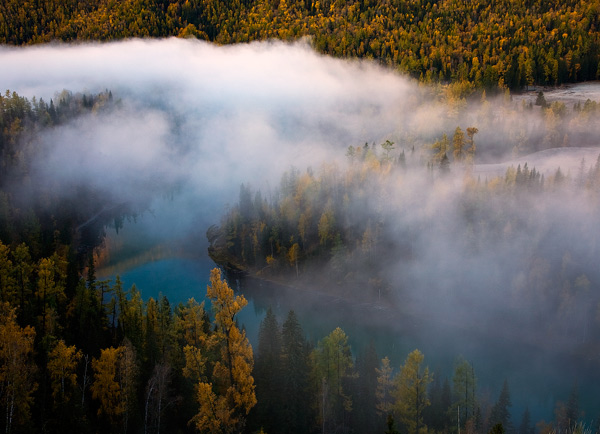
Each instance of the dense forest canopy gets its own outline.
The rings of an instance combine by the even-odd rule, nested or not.
[[[533,85],[554,85],[599,79],[600,34],[599,30],[600,4],[597,0],[541,1],[514,2],[509,0],[468,2],[460,0],[440,1],[423,0],[361,1],[236,1],[220,2],[201,0],[108,0],[78,1],[39,0],[34,2],[7,0],[0,4],[0,43],[20,45],[56,41],[111,40],[138,37],[193,36],[220,44],[227,44],[272,39],[292,41],[307,37],[318,51],[335,56],[373,59],[427,82],[456,82],[464,94],[474,87],[492,89],[518,89]]]

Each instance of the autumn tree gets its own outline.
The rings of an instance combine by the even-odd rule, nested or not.
[[[100,405],[98,411],[99,416],[103,414],[110,418],[112,421],[116,421],[119,416],[124,412],[120,395],[122,392],[117,376],[118,362],[120,355],[123,349],[121,347],[117,348],[110,347],[102,350],[99,358],[92,359],[92,368],[94,372],[94,381],[91,386],[92,397],[98,400]]]
[[[468,127],[466,131],[467,131],[468,143],[468,148],[466,149],[467,163],[472,165],[474,162],[476,151],[476,146],[475,142],[474,137],[479,131],[476,127]]]
[[[122,419],[124,432],[127,432],[130,418],[136,406],[136,395],[139,369],[137,360],[136,351],[132,343],[127,339],[125,339],[121,348],[120,356],[118,360],[117,371],[117,376],[121,392],[121,406],[123,409],[123,415]]]
[[[432,151],[433,149],[433,154],[432,158],[433,162],[441,165],[444,160],[448,158],[447,153],[449,149],[449,141],[447,135],[444,133],[441,139],[437,140],[431,146]]]
[[[30,253],[29,248],[25,243],[21,243],[13,250],[13,267],[16,287],[19,295],[19,315],[24,316],[27,305],[28,307],[31,291],[30,284],[34,267]]]
[[[74,389],[77,385],[77,365],[82,356],[81,351],[78,351],[75,346],[67,346],[63,340],[59,340],[55,346],[49,354],[48,367],[52,390],[52,395],[56,404],[60,404],[69,400]]]
[[[299,277],[298,260],[300,249],[300,247],[298,243],[294,243],[290,248],[288,251],[288,260],[290,264],[290,265],[295,267],[296,277]]]
[[[30,411],[33,401],[33,394],[37,387],[34,376],[36,369],[33,359],[33,351],[35,331],[31,326],[21,327],[17,324],[15,309],[9,306],[8,302],[2,302],[0,306],[0,401],[2,418],[0,423],[4,422],[4,432],[10,434],[14,426],[26,424],[30,417]]]
[[[423,423],[423,412],[430,403],[427,394],[427,388],[432,379],[432,375],[427,367],[422,366],[424,358],[423,354],[419,350],[415,350],[409,354],[394,381],[395,410],[399,416],[402,423],[410,434],[420,434],[426,432],[426,427]]]
[[[326,209],[321,215],[318,224],[318,232],[320,244],[326,247],[327,246],[327,242],[333,238],[333,231],[335,222],[333,213],[331,209]]]
[[[197,386],[197,398],[199,405],[199,411],[193,420],[197,428],[201,431],[216,433],[229,433],[238,432],[243,429],[248,412],[256,403],[254,379],[251,374],[253,366],[253,358],[252,349],[244,332],[239,329],[236,323],[236,315],[248,303],[242,295],[236,296],[225,280],[221,280],[221,271],[216,268],[211,271],[210,284],[207,288],[207,295],[211,302],[214,314],[214,325],[215,331],[211,338],[211,344],[215,350],[217,359],[213,366],[211,381],[200,381]]]
[[[376,404],[377,411],[380,416],[385,416],[391,414],[393,409],[393,401],[392,397],[393,383],[393,370],[390,364],[390,358],[386,357],[381,360],[381,367],[376,369],[377,375],[377,387],[376,391],[377,405]]]
[[[38,265],[38,281],[35,295],[38,302],[40,314],[39,321],[41,325],[40,333],[44,339],[53,334],[56,322],[57,310],[59,304],[63,302],[66,298],[64,290],[64,275],[61,269],[59,259],[54,254],[55,258],[45,258],[41,259]]]
[[[16,305],[16,293],[15,282],[13,276],[13,264],[9,257],[10,251],[9,247],[4,244],[0,240],[0,302],[9,302],[12,306]]]
[[[464,134],[461,128],[457,127],[455,130],[452,141],[453,145],[453,153],[454,161],[459,162],[463,161],[464,155],[464,151],[465,143]]]
[[[192,298],[187,301],[185,305],[180,305],[177,310],[174,319],[174,323],[175,335],[180,348],[182,349],[183,363],[183,374],[193,382],[198,383],[205,372],[205,365],[207,357],[206,348],[208,346],[209,328],[210,326],[208,316],[204,308],[204,302],[198,303]]]
[[[98,415],[106,415],[113,426],[120,425],[127,431],[127,427],[131,413],[135,405],[136,384],[138,371],[135,351],[131,342],[125,340],[123,345],[117,348],[112,347],[102,350],[99,358],[92,359],[92,368],[94,372],[94,381],[91,386],[92,397],[98,400],[100,404]]]

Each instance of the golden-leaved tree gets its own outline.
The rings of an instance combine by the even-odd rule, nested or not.
[[[14,425],[25,423],[29,418],[31,405],[33,401],[32,393],[36,390],[37,386],[34,380],[35,365],[33,359],[33,350],[35,331],[31,326],[21,327],[17,324],[15,310],[6,302],[2,302],[0,308],[0,414],[5,422],[5,432],[10,433]]]
[[[75,346],[67,346],[63,340],[59,340],[55,346],[49,354],[48,369],[50,376],[52,391],[52,395],[56,404],[68,401],[71,395],[71,391],[77,386],[77,365],[82,356],[81,351],[78,351]]]
[[[199,405],[199,411],[193,421],[201,432],[220,433],[230,433],[239,432],[243,429],[248,412],[256,403],[254,380],[252,376],[253,360],[252,348],[246,336],[245,331],[240,330],[236,323],[236,316],[243,307],[247,305],[247,300],[241,295],[235,296],[233,289],[222,279],[220,270],[215,268],[211,271],[210,284],[207,288],[207,295],[211,301],[214,314],[214,321],[215,331],[210,338],[209,346],[215,350],[216,360],[213,366],[211,382],[200,380],[197,386],[197,398]]]
[[[422,434],[426,432],[427,428],[423,422],[423,412],[430,404],[427,394],[427,389],[433,378],[429,371],[428,367],[423,368],[424,355],[418,350],[414,350],[408,356],[398,375],[395,378],[395,386],[394,393],[396,400],[395,409],[401,421],[406,428],[409,434]]]
[[[99,358],[92,361],[92,367],[94,371],[94,381],[91,387],[92,397],[100,401],[100,407],[97,415],[107,415],[112,425],[122,424],[126,432],[129,416],[135,404],[136,382],[138,371],[135,351],[131,342],[126,339],[123,344],[117,348],[110,347],[102,350]]]

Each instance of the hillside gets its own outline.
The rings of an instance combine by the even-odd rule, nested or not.
[[[455,82],[457,94],[468,94],[474,87],[491,89],[504,88],[519,89],[529,85],[552,85],[598,79],[599,74],[600,37],[599,26],[600,1],[567,0],[562,2],[535,0],[516,2],[510,0],[469,2],[462,0],[434,1],[430,0],[350,1],[245,1],[217,2],[206,0],[105,0],[83,1],[38,0],[33,3],[7,0],[0,3],[0,43],[19,45],[56,41],[111,40],[135,37],[193,36],[222,44],[228,44],[270,39],[295,40],[309,36],[318,52],[341,57],[371,58],[427,82]]]

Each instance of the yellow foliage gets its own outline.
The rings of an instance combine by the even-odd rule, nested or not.
[[[235,322],[235,315],[248,303],[243,296],[236,296],[225,280],[221,280],[221,271],[215,268],[211,271],[210,284],[207,288],[207,295],[211,300],[215,317],[215,330],[209,346],[219,349],[219,357],[214,365],[212,375],[213,382],[209,383],[200,381],[197,386],[197,398],[200,405],[200,409],[194,420],[199,430],[209,432],[233,432],[241,426],[245,417],[256,402],[254,379],[251,374],[253,366],[253,355],[251,347],[244,331],[240,331]]]
[[[60,340],[49,354],[48,369],[50,376],[52,391],[52,395],[56,402],[59,397],[61,401],[67,401],[70,395],[69,391],[77,386],[77,365],[82,356],[81,351],[78,351],[75,346],[67,346],[63,340]]]
[[[98,415],[105,414],[112,419],[122,414],[125,410],[121,397],[121,387],[117,379],[117,366],[119,358],[123,350],[123,347],[115,348],[112,347],[101,350],[100,358],[92,360],[92,367],[94,371],[94,381],[91,387],[92,397],[100,401],[100,406],[98,410]]]
[[[38,388],[32,377],[35,371],[35,365],[32,358],[35,330],[29,326],[22,328],[17,324],[15,310],[5,302],[0,304],[0,402],[7,410],[6,428],[8,433],[13,422],[20,423],[26,422],[29,418],[30,407],[33,401],[32,393]],[[9,420],[8,414],[14,414]]]

